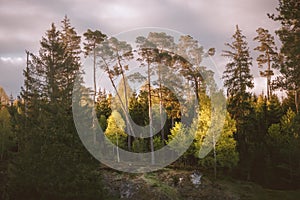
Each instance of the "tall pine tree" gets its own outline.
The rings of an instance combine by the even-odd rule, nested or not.
[[[280,50],[283,58],[280,68],[281,75],[277,80],[279,86],[284,89],[289,91],[293,91],[294,95],[294,101],[296,112],[299,112],[299,108],[300,100],[299,102],[300,92],[300,65],[299,67],[300,59],[300,8],[300,4],[299,0],[279,0],[279,6],[276,10],[280,13],[276,16],[273,14],[268,16],[272,19],[281,23],[281,27],[276,32],[282,42],[282,46]]]

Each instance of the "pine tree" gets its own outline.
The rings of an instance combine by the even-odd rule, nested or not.
[[[183,76],[187,79],[189,85],[190,83],[192,87],[193,87],[195,96],[197,101],[200,102],[199,92],[200,93],[205,88],[203,74],[205,70],[205,67],[200,66],[204,56],[204,52],[203,47],[199,45],[199,43],[195,39],[188,35],[185,36],[181,36],[179,40],[179,42],[177,46],[177,51],[178,55],[180,55],[175,58],[179,64],[180,71]]]
[[[165,135],[164,130],[164,125],[163,118],[162,114],[164,101],[163,100],[163,80],[165,80],[170,71],[168,70],[170,69],[173,62],[172,55],[171,55],[174,51],[175,46],[174,39],[173,37],[163,32],[159,33],[155,32],[150,32],[148,35],[148,40],[154,44],[156,49],[158,49],[158,65],[155,70],[158,77],[157,85],[158,85],[159,108],[160,116],[160,129],[162,141],[164,142]]]
[[[97,90],[96,78],[96,74],[97,56],[97,51],[98,51],[97,47],[103,42],[106,37],[107,36],[100,31],[98,30],[93,31],[89,29],[82,35],[84,35],[86,42],[82,43],[84,44],[85,55],[87,56],[91,54],[92,54],[93,58],[93,73],[94,91],[93,98],[95,103]]]
[[[262,77],[266,77],[267,79],[267,98],[269,99],[272,94],[271,79],[271,78],[274,74],[274,73],[272,69],[276,68],[278,60],[277,54],[276,51],[277,49],[274,41],[274,37],[270,34],[268,30],[261,28],[259,28],[255,31],[259,34],[253,39],[260,43],[260,45],[253,49],[259,51],[261,54],[257,57],[257,61],[259,68],[263,68],[263,64],[267,64],[267,68],[265,71],[261,71],[260,74]]]
[[[93,102],[95,105],[97,93],[97,83],[96,79],[97,71],[97,60],[98,46],[103,42],[106,37],[107,36],[100,31],[98,30],[93,31],[89,29],[82,35],[84,35],[86,42],[82,43],[84,44],[85,56],[90,56],[88,55],[92,54],[93,60]],[[96,126],[96,120],[95,114],[93,118],[93,127],[95,130]],[[95,132],[94,137],[94,143],[96,144],[97,137]]]
[[[297,113],[299,110],[299,106],[300,84],[300,66],[299,68],[300,58],[299,56],[300,52],[300,2],[297,0],[279,0],[279,6],[276,10],[280,13],[277,16],[268,14],[270,18],[281,23],[281,28],[275,32],[279,37],[282,43],[280,51],[282,55],[282,61],[280,67],[280,71],[282,75],[277,80],[280,87],[285,90],[294,92],[294,101]]]
[[[141,62],[141,67],[146,67],[147,80],[148,108],[149,125],[150,139],[151,159],[151,164],[155,164],[154,147],[153,139],[154,133],[153,120],[152,95],[151,76],[152,72],[153,74],[153,64],[157,62],[158,51],[159,50],[155,48],[155,44],[154,44],[146,38],[142,36],[140,36],[136,38],[136,42],[138,47],[138,53],[140,56],[137,60]]]
[[[119,103],[121,110],[121,112],[125,115],[127,132],[130,136],[128,138],[128,149],[131,150],[131,136],[135,136],[133,127],[130,120],[128,106],[129,108],[128,102],[131,91],[129,85],[125,76],[126,71],[129,70],[129,66],[127,62],[129,62],[133,57],[132,49],[131,45],[124,41],[120,41],[114,37],[110,37],[105,40],[99,47],[99,51],[98,55],[100,58],[100,67],[107,75],[114,90],[116,94],[116,98]],[[118,91],[117,80],[121,76],[120,84],[122,85],[123,89],[120,94],[119,89]]]

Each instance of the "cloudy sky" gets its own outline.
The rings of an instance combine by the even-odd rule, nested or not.
[[[0,84],[8,94],[12,93],[15,97],[20,92],[20,88],[23,83],[23,78],[22,71],[25,65],[25,49],[37,54],[39,47],[39,41],[52,22],[59,24],[66,14],[71,20],[72,25],[76,28],[77,32],[81,34],[89,28],[93,30],[97,29],[109,35],[113,35],[136,28],[143,27],[159,27],[171,29],[190,35],[197,39],[205,48],[215,47],[217,51],[214,59],[218,67],[223,70],[227,60],[219,55],[225,47],[223,43],[231,41],[231,37],[234,32],[236,23],[242,29],[243,33],[248,39],[249,45],[251,51],[257,44],[251,40],[256,36],[255,30],[259,27],[263,27],[268,29],[273,33],[280,25],[274,22],[267,17],[267,13],[276,13],[278,0],[161,0],[153,0],[149,1],[135,0],[61,0],[54,1],[44,0],[0,0]],[[253,58],[253,71],[255,78],[256,92],[260,92],[265,89],[265,79],[259,78],[259,74],[255,63],[256,54],[252,53]]]

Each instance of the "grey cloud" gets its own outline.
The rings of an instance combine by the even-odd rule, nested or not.
[[[25,64],[24,60],[21,62],[11,63],[13,62],[5,62],[1,60],[0,61],[0,87],[1,85],[9,96],[12,93],[15,98],[18,94],[19,96],[20,89],[23,84],[23,67]]]
[[[224,43],[231,41],[231,37],[235,29],[235,24],[239,24],[244,33],[248,39],[251,50],[256,44],[251,41],[256,34],[255,30],[260,26],[267,28],[274,31],[279,25],[267,18],[266,13],[273,13],[278,3],[278,0],[228,0],[224,1],[216,0],[199,0],[184,1],[178,0],[147,1],[133,0],[128,1],[118,0],[94,0],[90,1],[74,0],[62,0],[58,1],[38,0],[15,0],[17,1],[3,0],[0,6],[0,56],[25,56],[24,52],[25,48],[37,53],[39,46],[39,41],[53,21],[59,26],[59,22],[63,19],[64,15],[68,15],[72,24],[81,35],[87,28],[98,29],[109,35],[139,27],[149,26],[169,28],[191,35],[195,38],[206,48],[215,47],[217,50],[217,54],[214,59],[219,67],[223,69],[226,62],[224,58],[220,57],[221,51],[225,48]],[[22,68],[15,68],[0,61],[0,85],[15,85],[8,87],[19,88],[22,81]],[[256,69],[252,72],[258,77],[258,70]],[[14,68],[15,74],[10,70]],[[256,57],[253,53],[254,62]]]

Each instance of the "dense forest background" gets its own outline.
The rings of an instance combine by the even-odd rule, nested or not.
[[[120,162],[119,148],[134,152],[154,152],[169,143],[174,151],[180,151],[189,134],[193,133],[194,139],[190,147],[171,167],[178,168],[196,169],[212,172],[214,179],[228,176],[237,179],[254,182],[268,188],[279,189],[300,189],[300,116],[299,112],[300,84],[300,3],[296,0],[279,1],[278,15],[268,14],[270,19],[281,22],[281,27],[275,32],[281,42],[281,46],[276,46],[272,35],[265,29],[259,26],[256,38],[246,38],[237,24],[231,40],[226,42],[222,55],[228,58],[228,62],[223,73],[225,91],[217,89],[213,80],[213,73],[200,63],[206,57],[214,55],[215,49],[211,48],[206,52],[192,36],[182,35],[178,41],[166,33],[150,32],[146,37],[142,36],[135,39],[138,48],[134,51],[131,44],[106,35],[99,30],[93,31],[89,29],[80,37],[66,16],[58,28],[54,23],[41,39],[39,53],[26,52],[27,60],[24,72],[24,83],[20,95],[15,99],[7,96],[0,87],[0,171],[0,199],[93,199],[106,198],[99,163],[84,147],[77,133],[72,114],[73,90],[78,76],[83,75],[82,59],[87,56],[93,60],[93,76],[94,84],[92,88],[81,87],[81,91],[86,91],[95,106],[97,120],[87,125],[87,129],[94,130],[95,123],[99,123],[105,133],[106,138],[100,138],[95,132],[94,143],[102,139],[109,140],[118,146],[110,152],[102,152],[111,156],[116,162]],[[182,122],[182,116],[190,114],[184,112],[190,109],[183,106],[173,92],[162,84],[163,77],[172,80],[170,70],[182,75],[177,81],[176,91],[188,100],[198,101],[199,111],[192,125],[188,126]],[[225,123],[217,140],[214,134],[206,135],[214,122],[211,93],[226,97]],[[262,69],[261,76],[266,77],[266,93],[256,95],[248,91],[255,86],[250,69],[257,66]],[[102,69],[113,87],[113,92],[105,90],[96,81],[96,71]],[[129,117],[140,126],[150,125],[150,137],[142,139],[131,135],[140,131],[133,127]],[[136,60],[146,74],[134,74],[130,77],[124,76],[130,68],[130,60]],[[140,81],[143,85],[139,91],[133,91],[130,86],[130,78]],[[212,151],[202,159],[198,157],[207,144],[213,146]],[[249,49],[247,40],[257,41],[256,49]],[[158,134],[154,135],[155,131],[152,125],[156,119],[159,123]],[[286,92],[286,96],[280,98],[275,91],[282,90]],[[156,84],[151,85],[150,77],[155,74],[157,78]],[[187,86],[193,88],[192,94],[183,94]],[[166,123],[159,122],[163,115],[163,107],[166,113]],[[259,56],[255,58],[250,57],[250,51],[257,51]],[[156,159],[152,154],[151,165],[155,165]],[[191,58],[189,63],[186,58]]]

